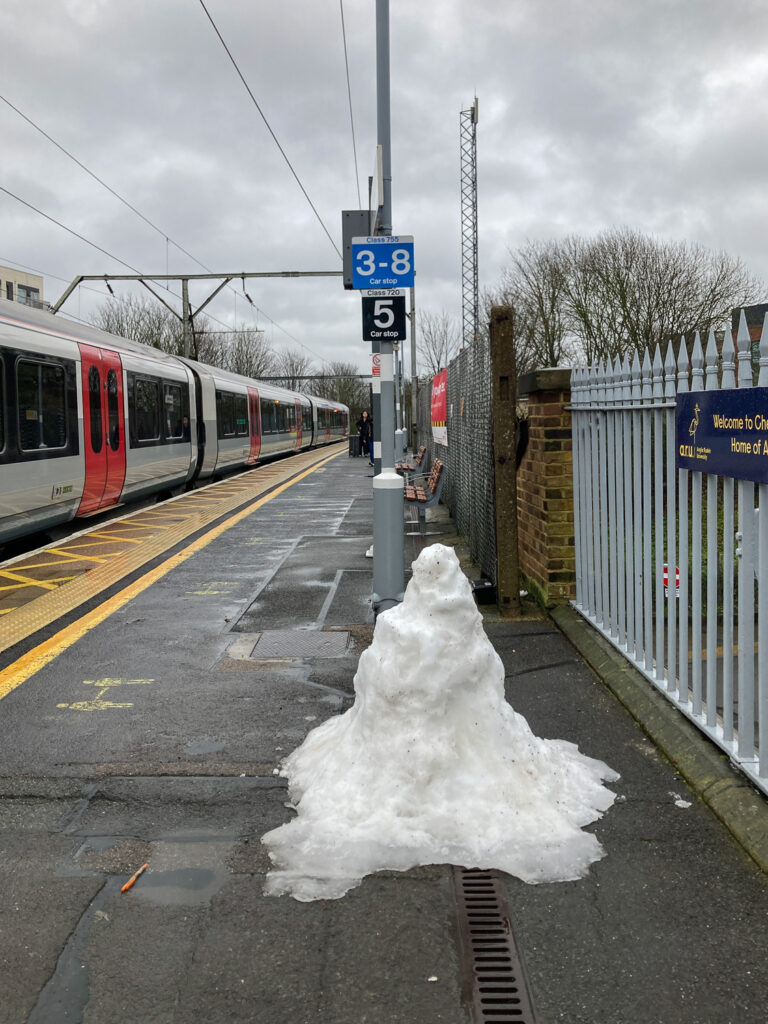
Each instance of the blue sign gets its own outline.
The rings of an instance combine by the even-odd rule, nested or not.
[[[678,468],[761,483],[768,483],[768,387],[677,394],[676,407],[677,431],[676,463]]]
[[[356,237],[351,240],[351,250],[353,270],[353,289],[398,288],[409,288],[414,286],[414,253],[413,236],[373,236],[369,237]]]

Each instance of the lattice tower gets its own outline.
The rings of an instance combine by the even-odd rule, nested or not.
[[[468,346],[474,343],[478,333],[479,313],[478,268],[477,185],[476,132],[478,117],[478,101],[476,96],[472,108],[460,112],[461,214],[462,267],[462,305],[463,345]]]

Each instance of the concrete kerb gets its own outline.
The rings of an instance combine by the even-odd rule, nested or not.
[[[723,823],[735,839],[764,872],[768,874],[768,802],[752,784],[732,766],[728,758],[686,719],[635,669],[569,605],[558,605],[547,610],[552,620],[607,687],[627,709],[667,759],[671,762],[701,799]]]

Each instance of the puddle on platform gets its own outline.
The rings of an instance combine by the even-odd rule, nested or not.
[[[207,754],[217,752],[223,749],[226,743],[207,738],[204,738],[188,743],[185,748],[185,752],[190,755]]]
[[[149,861],[149,869],[137,882],[133,890],[137,898],[150,903],[167,906],[182,906],[208,903],[217,892],[223,887],[231,876],[226,864],[234,843],[231,839],[209,838],[198,834],[194,837],[179,836],[179,842],[163,841],[155,843]]]

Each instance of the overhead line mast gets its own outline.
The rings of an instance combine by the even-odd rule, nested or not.
[[[468,346],[474,343],[478,335],[479,323],[478,248],[477,183],[476,132],[479,114],[477,96],[471,108],[460,112],[461,220],[462,272],[462,307],[463,345]]]

